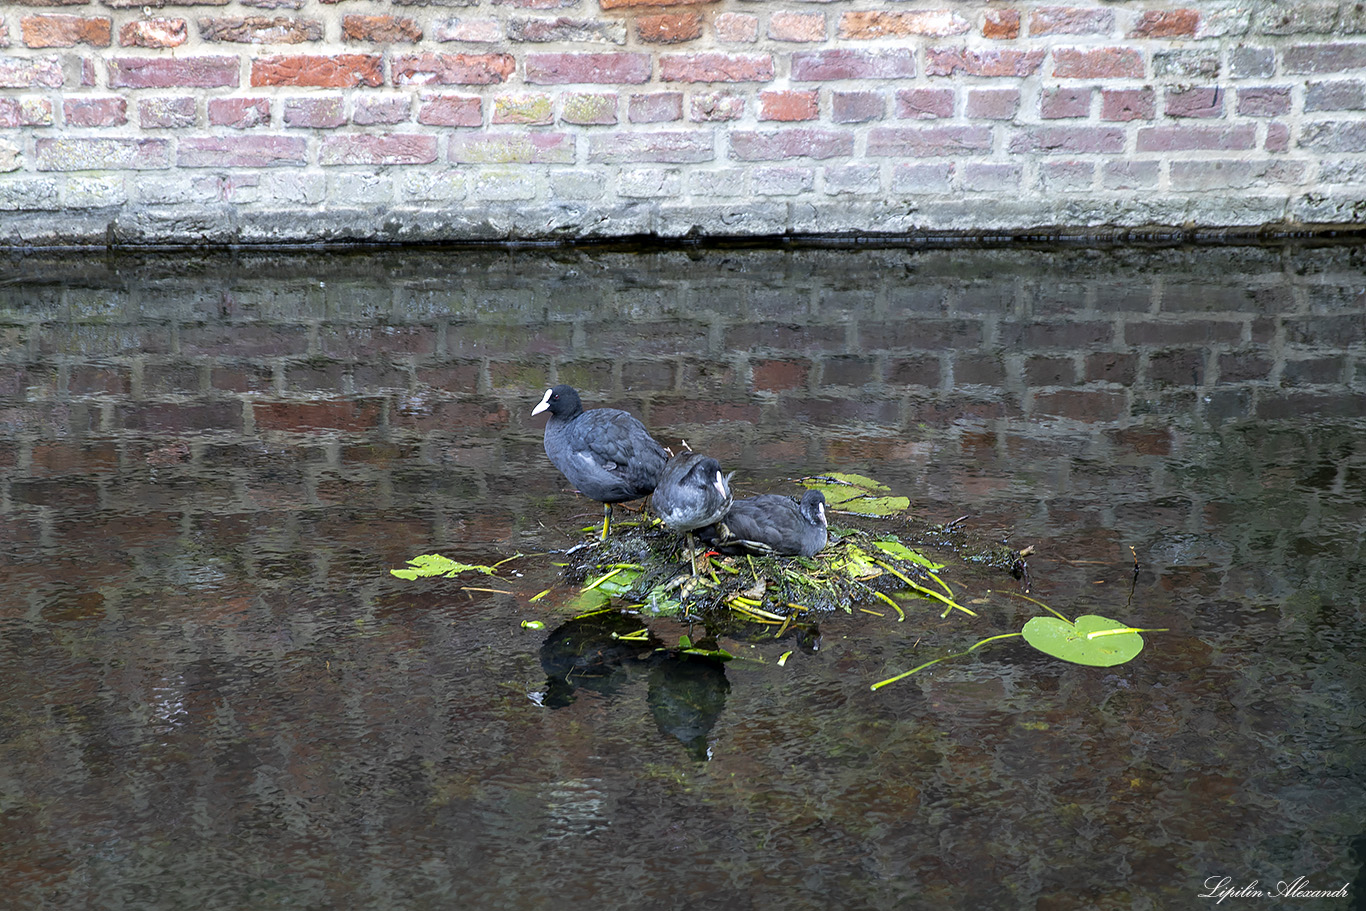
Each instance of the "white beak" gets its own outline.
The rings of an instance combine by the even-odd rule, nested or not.
[[[551,396],[553,390],[547,389],[542,400],[538,405],[534,407],[531,413],[534,416],[548,409]]]

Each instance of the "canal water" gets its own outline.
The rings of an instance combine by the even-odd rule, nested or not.
[[[1093,250],[959,249],[420,250],[295,254],[12,255],[0,272],[0,907],[37,909],[1022,909],[1151,909],[1225,907],[1361,908],[1366,900],[1366,571],[1366,250],[1358,246]],[[796,477],[861,472],[909,499],[911,519],[1024,553],[1018,574],[942,551],[945,578],[976,618],[907,599],[903,622],[883,603],[822,615],[799,635],[721,635],[726,665],[671,663],[609,635],[644,628],[663,649],[710,634],[702,623],[637,615],[573,625],[575,591],[556,565],[602,516],[547,463],[533,406],[551,382],[573,383],[589,407],[618,406],[639,415],[662,442],[715,454],[740,494],[800,492]],[[1006,638],[874,691],[871,685],[1047,613],[1039,602],[1070,617],[1095,613],[1152,631],[1134,661],[1110,668],[1070,665]],[[404,581],[389,572],[428,552],[499,568],[496,574]],[[910,533],[910,519],[834,516],[834,527]]]

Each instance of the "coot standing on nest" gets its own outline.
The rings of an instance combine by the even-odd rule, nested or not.
[[[643,498],[654,491],[667,460],[667,453],[636,417],[618,409],[600,408],[584,411],[577,390],[562,383],[547,390],[542,400],[532,411],[533,416],[547,410],[551,415],[545,426],[544,447],[551,462],[580,493],[604,504],[604,520],[601,539],[605,540],[610,527],[611,504]]]
[[[695,556],[693,552],[693,531],[718,522],[731,507],[732,499],[727,476],[723,475],[717,459],[688,450],[671,458],[661,474],[651,501],[652,508],[667,528],[686,534],[694,575],[697,571]]]
[[[726,554],[744,553],[813,556],[827,544],[828,532],[824,494],[812,489],[804,495],[800,503],[789,497],[771,494],[735,500],[721,523],[701,531],[698,535]]]

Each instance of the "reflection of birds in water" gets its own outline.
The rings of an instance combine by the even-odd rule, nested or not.
[[[619,694],[626,682],[639,672],[648,672],[648,706],[660,732],[678,740],[695,760],[709,759],[707,737],[724,708],[729,688],[722,663],[704,656],[685,656],[664,650],[662,642],[651,634],[641,641],[618,638],[641,630],[641,620],[618,612],[607,612],[569,620],[551,632],[541,646],[540,659],[548,678],[544,704],[553,709],[571,705],[579,688],[607,695]]]
[[[549,633],[540,650],[541,664],[548,677],[545,704],[555,709],[573,703],[575,689],[582,688],[601,693],[613,693],[619,690],[627,678],[629,667],[639,664],[664,643],[650,634],[644,641],[624,640],[616,637],[638,632],[642,626],[641,620],[613,611],[567,621]]]
[[[710,758],[707,737],[724,708],[730,687],[721,662],[709,658],[688,656],[670,658],[654,663],[650,670],[647,702],[659,730],[678,739],[693,759],[704,762]]]

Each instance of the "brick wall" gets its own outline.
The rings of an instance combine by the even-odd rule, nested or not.
[[[651,0],[452,0],[440,3],[319,0],[15,0],[0,7],[0,243],[240,243],[770,234],[820,232],[1018,231],[1050,226],[1100,230],[1152,226],[1254,226],[1366,222],[1366,6],[1337,0],[1055,5],[1026,2],[896,3]]]
[[[862,232],[1025,231],[1050,225],[1094,231],[1160,225],[1362,224],[1366,219],[1366,6],[1336,1],[1169,4],[899,3],[873,10],[845,1],[786,4],[728,0],[450,0],[439,3],[321,0],[14,0],[0,7],[0,243],[270,243],[324,240],[445,240]]]

